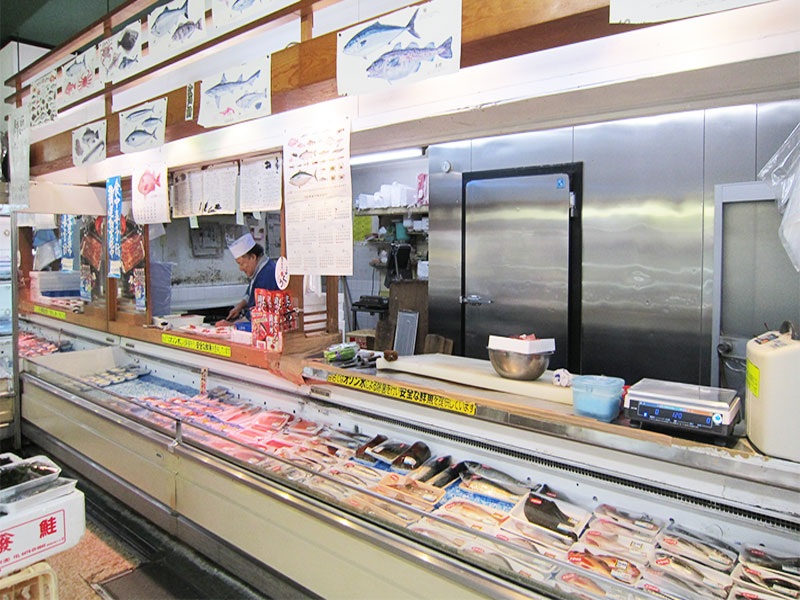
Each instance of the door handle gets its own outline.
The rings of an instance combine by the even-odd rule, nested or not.
[[[473,306],[479,306],[483,304],[491,304],[493,300],[489,299],[483,298],[475,294],[472,294],[467,296],[460,296],[458,301],[462,304],[465,304]]]

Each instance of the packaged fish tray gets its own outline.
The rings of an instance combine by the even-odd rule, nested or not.
[[[24,491],[47,484],[57,479],[62,469],[45,456],[36,456],[21,461],[0,467],[0,502],[7,502],[9,498],[14,497]]]
[[[676,556],[660,550],[654,552],[650,562],[650,568],[668,573],[688,584],[692,585],[701,596],[708,598],[726,598],[733,584],[732,576],[684,557]]]
[[[637,583],[644,569],[644,564],[635,562],[616,554],[588,548],[580,542],[572,546],[568,554],[568,561],[575,566],[628,585],[633,585]]]
[[[667,528],[661,531],[657,537],[658,545],[667,552],[694,560],[702,564],[727,573],[732,572],[738,557],[738,550],[722,541],[707,535],[685,529],[674,523]]]
[[[669,573],[645,567],[639,580],[636,585],[637,590],[641,591],[644,595],[662,600],[666,599],[681,600],[694,600],[705,597],[695,592],[695,587],[691,583],[676,577]]]
[[[35,504],[42,503],[69,493],[76,488],[77,480],[59,477],[52,481],[32,488],[19,490],[13,494],[6,497],[0,504],[0,511],[8,515],[12,515],[29,508]]]
[[[591,513],[583,508],[559,498],[555,498],[545,494],[531,492],[517,503],[511,512],[512,517],[536,527],[543,529],[554,535],[562,538],[570,544],[576,542],[591,517]]]
[[[612,600],[626,600],[631,596],[627,592],[617,588],[614,584],[607,580],[603,580],[571,569],[562,568],[557,572],[553,578],[554,585],[557,590],[569,594],[570,596],[575,595],[582,598],[602,598]]]
[[[741,550],[739,558],[740,562],[746,562],[794,577],[800,578],[800,554],[789,555],[783,554],[765,547],[744,546]],[[800,547],[797,551],[800,553]]]
[[[750,586],[734,585],[729,594],[728,600],[786,600],[786,597],[769,591],[757,589]]]
[[[749,587],[794,599],[800,598],[800,577],[765,568],[753,563],[739,562],[732,573],[732,578],[735,583],[745,587]]]
[[[655,551],[655,539],[643,539],[636,537],[635,532],[610,521],[593,518],[579,538],[586,546],[626,556],[632,560],[646,562]]]
[[[594,511],[594,515],[599,519],[615,523],[635,533],[635,537],[640,538],[654,539],[662,528],[664,524],[662,521],[655,519],[644,513],[636,513],[627,511],[608,504],[600,504]]]

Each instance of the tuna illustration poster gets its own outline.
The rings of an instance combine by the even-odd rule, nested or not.
[[[283,158],[286,246],[290,273],[316,275],[352,275],[352,190],[350,164],[350,120],[344,117],[325,127],[286,132],[283,148]]]
[[[167,167],[165,163],[138,165],[133,168],[131,181],[132,189],[132,209],[134,220],[139,224],[165,223],[170,221],[170,213],[168,193]]]
[[[237,67],[230,68],[202,80],[201,85],[198,124],[204,127],[213,127],[230,124],[271,114],[271,65],[270,56],[262,58]]]
[[[144,68],[142,56],[142,39],[141,24],[137,19],[115,35],[100,42],[98,46],[98,52],[101,76],[104,81],[116,82],[127,78]]]
[[[352,27],[337,34],[337,82],[339,95],[353,95],[388,90],[404,84],[458,71],[460,67],[462,5],[460,0],[432,0],[425,4],[410,7]]]
[[[149,37],[148,41],[150,53],[155,56],[157,60],[161,60],[198,43],[206,38],[207,32],[205,21],[205,0],[176,0],[165,5],[159,6],[148,14]]]
[[[55,120],[57,116],[56,98],[57,86],[56,71],[53,70],[32,82],[31,86],[30,103],[30,126],[33,127],[51,122]]]
[[[63,65],[61,85],[62,94],[59,98],[59,105],[63,107],[103,88],[101,76],[98,70],[99,66],[98,59],[97,47],[93,45],[90,49]]]
[[[86,125],[72,131],[72,157],[74,166],[79,166],[99,162],[105,159],[107,154],[106,128],[106,121],[104,119]]]
[[[212,0],[212,17],[215,29],[219,31],[229,30],[233,24],[240,25],[254,20],[292,4],[294,0]]]
[[[160,99],[137,106],[119,113],[120,152],[125,153],[131,153],[163,145],[165,136],[165,125],[167,113],[167,98]]]

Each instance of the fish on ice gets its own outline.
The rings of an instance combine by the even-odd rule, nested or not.
[[[378,21],[363,29],[354,35],[345,45],[343,49],[344,53],[349,55],[365,57],[377,48],[390,43],[396,38],[404,32],[407,31],[416,38],[420,37],[415,30],[415,22],[419,9],[417,9],[406,26],[388,25],[382,24]]]
[[[390,82],[404,78],[419,70],[422,62],[427,61],[432,62],[438,57],[445,59],[452,58],[452,35],[436,48],[432,42],[421,48],[412,42],[407,48],[402,48],[399,43],[390,51],[383,54],[367,67],[367,77],[384,79]]]
[[[154,36],[161,37],[169,33],[177,23],[182,16],[187,19],[189,18],[188,9],[188,0],[186,0],[181,7],[174,9],[167,7],[156,17],[150,30]]]
[[[220,100],[222,96],[232,93],[235,93],[245,87],[252,87],[260,74],[260,68],[247,80],[243,80],[243,75],[240,75],[238,79],[233,81],[228,81],[224,73],[221,78],[220,82],[208,89],[205,94],[215,99],[217,108],[220,108]]]
[[[144,196],[146,196],[157,188],[161,186],[160,181],[160,174],[154,175],[150,170],[145,170],[139,180],[137,187],[138,191]]]

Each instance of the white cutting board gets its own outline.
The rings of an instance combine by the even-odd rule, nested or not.
[[[536,381],[526,381],[504,378],[497,374],[490,361],[442,354],[423,354],[411,356],[402,356],[392,362],[379,357],[376,364],[378,370],[391,370],[424,376],[470,386],[546,400],[568,405],[572,405],[572,388],[563,388],[553,384],[553,372],[548,370]]]

